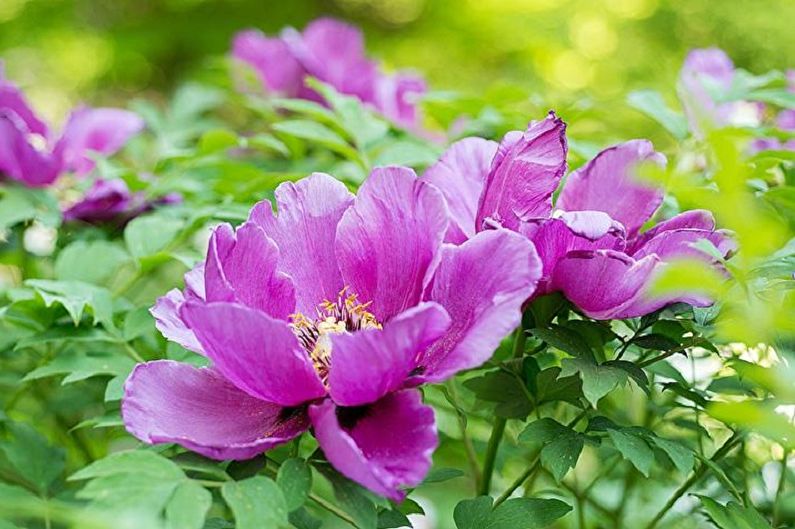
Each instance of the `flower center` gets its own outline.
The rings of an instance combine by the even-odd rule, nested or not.
[[[371,302],[360,303],[356,294],[348,293],[348,287],[344,287],[339,293],[334,301],[327,300],[319,304],[315,310],[315,317],[311,319],[299,312],[290,316],[290,326],[311,359],[315,369],[325,385],[326,384],[331,363],[331,354],[332,346],[330,335],[369,329],[382,329],[381,325],[373,314],[367,310]]]

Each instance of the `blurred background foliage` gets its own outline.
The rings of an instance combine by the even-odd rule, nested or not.
[[[658,126],[624,105],[625,94],[636,88],[671,87],[666,96],[672,98],[677,73],[688,48],[716,45],[725,49],[739,66],[761,72],[789,67],[789,56],[781,51],[795,49],[795,2],[784,0],[733,0],[721,2],[718,10],[714,0],[297,0],[287,2],[263,0],[116,0],[108,3],[91,0],[1,0],[0,5],[0,50],[10,77],[20,83],[44,117],[59,120],[80,100],[115,105],[132,97],[163,98],[178,82],[193,78],[229,83],[223,63],[235,31],[254,26],[273,34],[286,25],[300,26],[320,15],[339,16],[363,27],[369,51],[391,68],[415,68],[427,76],[432,89],[478,94],[489,89],[496,97],[522,99],[534,94],[546,106],[562,106],[569,101],[599,109],[596,119],[575,120],[567,116],[583,134],[594,135],[609,131],[613,138],[661,134]]]

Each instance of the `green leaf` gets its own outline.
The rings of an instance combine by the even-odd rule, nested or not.
[[[316,465],[317,470],[328,479],[332,486],[338,506],[351,516],[355,521],[356,526],[360,529],[375,529],[377,526],[377,513],[376,506],[362,487],[351,481],[345,478],[332,468],[326,465]]]
[[[519,434],[518,439],[521,442],[543,444],[547,443],[558,436],[567,434],[571,429],[550,418],[542,418],[531,423]]]
[[[153,452],[141,450],[131,450],[112,454],[85,467],[69,477],[70,482],[120,474],[139,474],[154,480],[179,480],[185,477],[181,469],[174,463],[168,459]]]
[[[405,527],[413,527],[407,516],[403,513],[394,509],[384,509],[379,512],[378,515],[377,529],[389,529]]]
[[[226,129],[215,129],[205,132],[201,137],[199,141],[198,153],[205,155],[212,154],[221,151],[225,151],[230,148],[239,146],[239,140],[237,134],[230,130]]]
[[[641,90],[630,93],[627,98],[629,105],[650,117],[662,125],[671,135],[680,140],[686,138],[688,134],[688,125],[685,117],[681,114],[669,108],[663,99],[662,95],[655,91],[651,90]]]
[[[678,342],[667,336],[660,334],[652,333],[637,337],[632,340],[632,344],[640,347],[646,349],[665,351],[673,349],[679,346]]]
[[[6,422],[4,427],[7,431],[6,439],[0,440],[0,452],[3,456],[0,460],[0,470],[4,465],[3,458],[17,475],[21,477],[44,496],[53,482],[63,472],[65,464],[65,451],[61,448],[50,445],[46,438],[26,423]]]
[[[262,476],[255,476],[242,481],[225,483],[221,490],[222,496],[234,514],[237,529],[288,528],[288,512],[286,500],[280,488],[269,478]]]
[[[165,511],[166,525],[167,529],[203,529],[205,518],[212,504],[212,494],[196,482],[188,480],[178,485],[167,505]]]
[[[465,500],[457,504],[454,511],[454,519],[457,529],[542,529],[549,526],[557,520],[571,511],[571,506],[559,500],[553,499],[521,498],[508,499],[492,511],[492,497],[483,496],[473,499]]]
[[[651,436],[651,441],[659,448],[664,451],[679,471],[684,474],[692,470],[695,460],[693,452],[678,442],[656,436]]]
[[[532,334],[539,339],[556,348],[575,357],[590,359],[594,359],[594,354],[587,341],[574,331],[570,329],[554,324],[547,328],[536,328],[531,330]]]
[[[101,284],[118,273],[118,269],[131,260],[129,255],[120,245],[107,241],[97,240],[99,241],[77,241],[67,246],[59,253],[55,263],[55,278],[62,280],[75,280],[88,283]]]
[[[381,150],[375,158],[373,165],[377,166],[398,165],[413,167],[432,165],[438,159],[440,152],[427,143],[420,143],[415,141],[405,140],[401,140],[390,144]]]
[[[311,489],[312,477],[311,471],[309,467],[303,459],[293,458],[287,460],[280,466],[276,480],[284,495],[287,505],[288,511],[292,512],[304,505]]]
[[[567,377],[560,377],[561,369],[558,367],[551,367],[541,371],[535,378],[535,391],[531,387],[531,391],[536,398],[536,404],[540,406],[541,404],[549,402],[561,401],[568,402],[575,405],[579,404],[580,398],[583,394],[582,389],[582,383],[579,376],[575,374]]]
[[[733,501],[728,502],[725,506],[706,496],[699,495],[695,495],[701,501],[703,508],[710,519],[719,529],[771,529],[771,526],[759,512],[751,506],[745,507]]]
[[[763,403],[748,400],[733,402],[711,402],[707,408],[707,412],[713,417],[728,424],[740,425],[777,442],[788,449],[795,449],[795,427],[788,417],[778,413]]]
[[[289,513],[288,518],[291,525],[298,529],[319,529],[323,524],[322,520],[319,519],[310,514],[305,508],[301,508]]]
[[[341,154],[347,158],[354,159],[358,156],[355,150],[339,135],[331,129],[317,122],[305,120],[288,120],[273,124],[273,129],[286,135],[301,139],[321,145]]]
[[[436,469],[432,469],[423,481],[423,484],[438,483],[464,476],[464,472],[455,468],[440,468]]]
[[[527,396],[527,391],[520,378],[500,369],[488,372],[481,376],[470,379],[463,383],[464,387],[473,392],[480,400],[497,403],[495,413],[498,417],[523,419],[533,410],[533,406]]]
[[[183,222],[177,219],[167,218],[152,215],[133,219],[127,226],[124,232],[124,239],[130,254],[138,260],[158,254],[165,249],[167,245],[173,241],[182,228]]]
[[[35,219],[50,227],[58,227],[61,222],[61,213],[59,205],[55,197],[49,190],[30,188],[5,182],[0,189],[0,232],[21,222]]]
[[[576,432],[571,431],[554,439],[543,448],[540,455],[542,465],[550,471],[555,479],[560,482],[569,470],[575,467],[584,445],[584,436]]]
[[[114,376],[125,376],[129,374],[135,365],[134,361],[125,356],[105,353],[93,353],[83,350],[71,350],[61,353],[48,363],[41,367],[35,369],[26,375],[23,380],[27,381],[54,376],[67,375],[62,382],[64,385],[97,376],[109,375]]]
[[[60,281],[41,279],[32,279],[25,281],[25,285],[33,288],[42,299],[46,307],[50,307],[56,304],[63,306],[76,326],[80,323],[84,311],[88,310],[93,314],[93,324],[102,323],[107,329],[113,329],[113,307],[111,294],[107,289],[78,281]]]
[[[627,383],[628,375],[626,371],[617,367],[608,365],[599,365],[590,360],[583,358],[565,358],[562,362],[562,375],[566,376],[578,373],[582,382],[583,393],[587,400],[595,407],[602,398],[618,386]]]
[[[456,505],[453,515],[457,529],[486,529],[492,510],[493,499],[488,496],[481,496],[476,498],[463,500]]]
[[[654,454],[652,450],[644,439],[624,430],[609,429],[608,434],[612,441],[616,449],[620,452],[624,459],[630,461],[637,470],[641,472],[644,476],[648,477],[654,458]]]

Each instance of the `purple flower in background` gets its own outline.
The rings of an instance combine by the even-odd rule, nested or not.
[[[72,172],[79,176],[85,175],[93,169],[92,153],[107,155],[115,153],[133,136],[144,128],[144,121],[136,114],[124,110],[108,108],[78,108],[72,112],[60,136],[55,138],[47,125],[37,117],[19,89],[6,79],[0,63],[0,174],[31,187],[41,187],[51,185],[61,173]]]
[[[156,200],[147,200],[142,192],[132,193],[125,182],[120,179],[105,180],[101,179],[94,181],[92,186],[83,196],[80,200],[64,210],[63,217],[65,221],[80,221],[92,224],[110,223],[119,225],[123,225],[133,218],[143,213],[151,210],[157,205],[175,204],[181,202],[181,196],[174,194],[170,194]]]
[[[367,58],[362,33],[356,28],[337,20],[322,17],[312,22],[300,33],[292,28],[285,28],[278,37],[268,37],[258,30],[248,30],[238,33],[233,40],[232,56],[255,69],[266,90],[285,96],[302,98],[323,102],[322,96],[305,85],[305,77],[311,76],[331,85],[339,92],[356,97],[396,123],[408,127],[418,126],[417,100],[427,89],[422,77],[403,72],[388,74],[383,72],[378,63]]]
[[[714,127],[757,125],[761,122],[765,106],[757,102],[741,101],[731,101],[721,102],[716,95],[729,92],[736,76],[735,65],[724,51],[717,48],[691,50],[686,58],[680,73],[679,82],[680,95],[691,129],[698,133],[703,133],[703,126]]]
[[[520,321],[522,303],[532,294],[542,269],[532,243],[509,230],[491,230],[474,235],[460,245],[444,244],[449,212],[441,192],[405,167],[376,168],[355,197],[338,180],[319,172],[298,182],[282,184],[275,192],[278,215],[267,200],[254,206],[248,221],[236,229],[223,224],[212,233],[206,261],[185,275],[185,290],[171,290],[151,309],[162,335],[210,359],[211,367],[201,368],[166,360],[140,364],[126,381],[122,412],[128,431],[147,443],[173,442],[217,460],[250,458],[311,428],[326,456],[340,472],[373,491],[396,500],[404,497],[401,488],[417,485],[426,475],[437,440],[433,409],[423,404],[417,385],[442,381],[459,371],[481,365],[501,341]]]
[[[500,144],[478,138],[467,138],[456,143],[421,177],[440,189],[447,201],[451,220],[445,240],[459,244],[493,228],[506,228],[522,234],[534,242],[543,266],[542,275],[535,296],[560,291],[587,315],[599,320],[640,316],[680,300],[696,306],[710,305],[711,301],[694,293],[683,292],[663,297],[650,295],[649,289],[656,276],[670,260],[687,257],[712,260],[707,254],[693,247],[693,243],[706,238],[726,256],[734,249],[734,243],[724,232],[716,231],[711,213],[704,211],[687,211],[646,231],[639,231],[661,204],[663,196],[661,189],[634,180],[634,169],[641,163],[665,164],[665,158],[646,140],[634,140],[605,149],[585,165],[569,175],[554,207],[552,197],[566,169],[567,146],[564,123],[553,112],[544,120],[531,123],[526,131],[508,132]]]

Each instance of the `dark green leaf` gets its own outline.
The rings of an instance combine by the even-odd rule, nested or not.
[[[262,476],[255,476],[242,481],[225,483],[221,490],[222,495],[235,517],[237,529],[261,529],[265,527],[277,529],[288,527],[288,512],[286,500],[280,488],[269,478]]]
[[[621,430],[609,429],[608,434],[617,450],[621,453],[625,460],[630,461],[644,476],[648,477],[654,458],[654,453],[645,440],[639,436],[629,433],[625,430]]]

